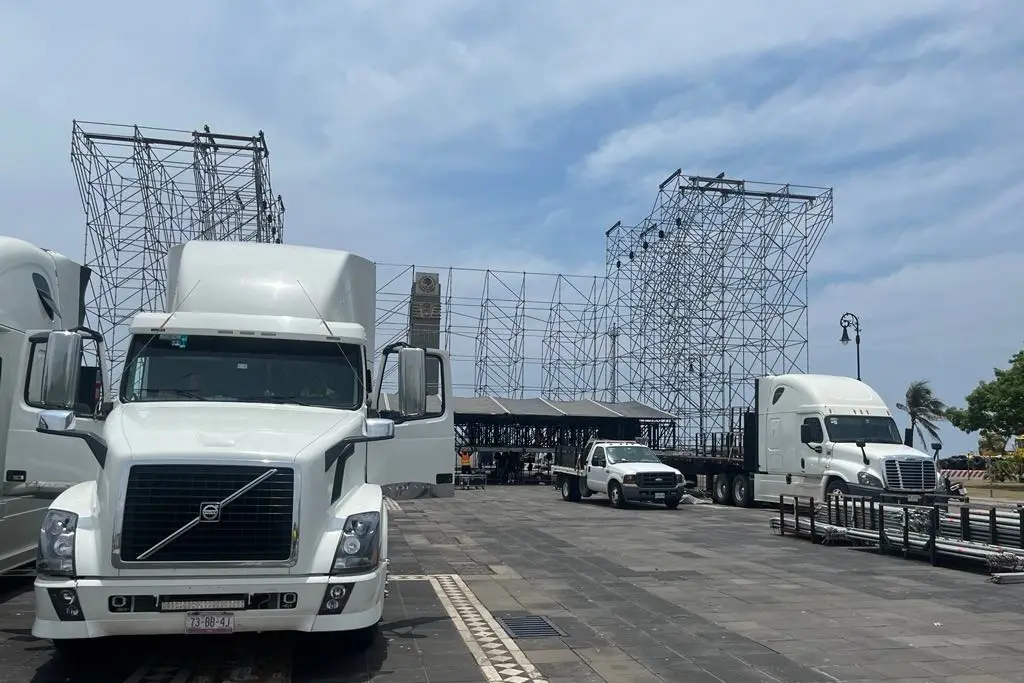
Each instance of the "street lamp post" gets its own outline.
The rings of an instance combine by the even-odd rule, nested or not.
[[[854,339],[856,350],[856,365],[857,379],[861,381],[861,356],[860,352],[861,338],[861,330],[858,316],[852,313],[847,312],[841,316],[840,323],[842,330],[840,341],[843,345],[848,345],[850,341],[849,328],[853,327],[854,333]]]

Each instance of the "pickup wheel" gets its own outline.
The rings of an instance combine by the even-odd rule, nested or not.
[[[563,500],[573,502],[579,501],[581,496],[578,478],[567,476],[562,478],[560,489]]]
[[[742,507],[749,507],[753,501],[752,488],[750,478],[746,473],[740,472],[735,475],[732,482],[732,497],[735,505]]]
[[[728,473],[723,472],[715,475],[713,480],[712,491],[713,501],[718,504],[729,505],[732,501],[732,492],[730,484],[730,478]]]
[[[677,509],[681,502],[681,498],[673,497],[666,497],[664,504],[667,509],[672,510]]]
[[[613,506],[617,508],[626,508],[626,501],[621,486],[618,482],[614,481],[609,484],[608,493],[609,498]]]

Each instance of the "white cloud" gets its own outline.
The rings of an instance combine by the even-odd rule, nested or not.
[[[1024,107],[1020,44],[1024,17],[1010,0],[970,5],[952,0],[735,2],[648,0],[641,8],[613,0],[496,3],[371,1],[307,2],[299,13],[287,2],[179,2],[171,13],[116,0],[49,11],[27,2],[7,2],[0,9],[0,101],[4,102],[0,191],[7,233],[80,255],[83,219],[67,155],[72,117],[188,129],[208,123],[218,132],[267,132],[275,187],[287,204],[287,241],[348,248],[378,260],[479,266],[512,271],[601,271],[603,230],[618,218],[634,224],[648,211],[659,181],[678,166],[685,171],[836,187],[836,224],[812,267],[818,290],[811,311],[815,369],[843,369],[847,352],[831,342],[839,312],[855,309],[865,323],[865,369],[888,397],[916,376],[930,377],[945,398],[954,402],[1024,339],[1011,271],[1024,247],[1017,228],[1024,198],[1019,113]],[[938,324],[948,331],[934,338],[920,332]]]

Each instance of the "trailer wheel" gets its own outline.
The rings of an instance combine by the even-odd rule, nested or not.
[[[561,492],[563,500],[573,502],[579,501],[580,499],[579,483],[578,478],[567,476],[562,478],[561,487]]]
[[[743,507],[748,507],[752,504],[753,500],[752,482],[748,474],[741,472],[734,475],[732,482],[732,494],[733,502],[736,506]]]
[[[617,508],[622,508],[626,507],[626,501],[619,483],[614,481],[609,484],[608,493],[609,498],[613,506]]]
[[[712,496],[715,503],[726,505],[731,504],[732,500],[732,490],[730,484],[730,478],[728,473],[723,472],[714,475]]]

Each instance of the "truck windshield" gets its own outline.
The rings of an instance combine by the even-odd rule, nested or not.
[[[892,417],[874,416],[828,416],[825,421],[828,437],[831,442],[846,442],[853,443],[859,441],[864,441],[868,443],[901,444],[902,440],[899,429]]]
[[[292,340],[222,336],[164,335],[134,335],[130,346],[121,384],[121,401],[126,402],[187,401],[223,401],[306,405],[351,410],[358,408],[364,399],[361,347],[356,345]]]
[[[638,445],[605,446],[606,456],[609,464],[624,463],[662,463],[649,447]]]

